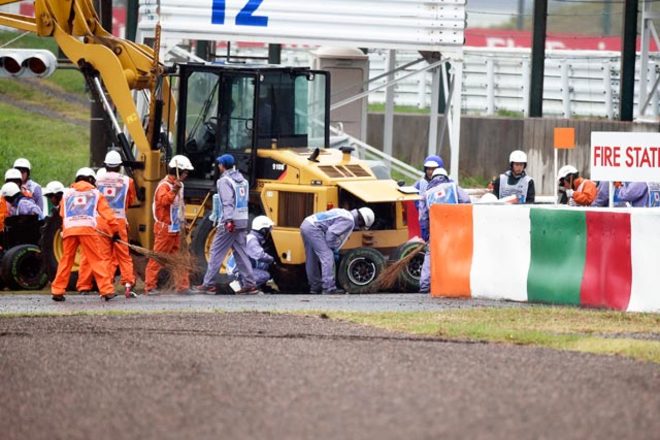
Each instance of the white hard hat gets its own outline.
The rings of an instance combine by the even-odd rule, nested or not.
[[[64,186],[61,182],[57,181],[50,181],[46,186],[43,191],[43,195],[50,195],[55,194],[59,192],[64,192],[65,187]]]
[[[20,171],[18,169],[14,168],[9,168],[5,173],[5,182],[6,180],[15,179],[21,179],[22,181],[22,175]]]
[[[271,228],[274,226],[274,222],[268,217],[264,215],[262,215],[254,218],[252,222],[252,230],[258,231],[265,228]]]
[[[441,176],[448,176],[448,174],[446,170],[442,167],[439,167],[435,169],[432,174],[432,177]]]
[[[516,150],[512,152],[511,153],[509,157],[509,163],[527,163],[527,157],[526,153],[520,150]]]
[[[13,182],[9,182],[4,184],[0,190],[0,191],[4,197],[12,197],[16,195],[21,192],[21,191],[20,187],[15,183]]]
[[[20,159],[16,159],[13,165],[14,168],[25,168],[30,170],[31,169],[31,165],[29,161],[27,159],[23,158],[18,158]]]
[[[97,180],[102,178],[107,172],[106,168],[102,168],[104,167],[100,168],[96,171],[96,178]]]
[[[76,177],[92,177],[96,180],[96,175],[94,171],[91,168],[87,167],[83,167],[78,170],[76,174]]]
[[[570,165],[565,165],[558,171],[557,180],[559,180],[566,177],[567,175],[571,174],[578,173],[578,171],[574,166]]]
[[[195,169],[189,159],[185,156],[181,155],[175,155],[170,161],[168,165],[171,168],[179,168],[179,169],[191,171]]]
[[[115,150],[111,150],[106,154],[105,159],[104,161],[105,165],[109,166],[114,167],[122,165],[123,162],[121,156],[119,152]]]
[[[373,224],[375,220],[375,215],[371,208],[365,207],[363,207],[358,209],[358,211],[364,221],[365,225],[365,226],[368,230]]]

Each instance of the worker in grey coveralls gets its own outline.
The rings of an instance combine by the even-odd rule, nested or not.
[[[469,195],[452,180],[448,176],[447,171],[443,168],[437,168],[433,173],[433,178],[429,183],[420,203],[419,220],[422,230],[430,231],[430,215],[429,206],[436,204],[447,204],[470,203]],[[430,249],[428,245],[426,250],[420,278],[420,293],[429,293],[431,273],[430,266]],[[430,240],[430,234],[422,237],[428,244]]]
[[[370,208],[365,207],[349,211],[345,209],[337,208],[311,215],[305,218],[300,227],[305,249],[305,267],[311,294],[336,294],[345,292],[337,287],[335,282],[334,253],[338,251],[348,239],[352,231],[359,228],[368,229],[372,226],[375,219],[374,212]]]
[[[251,264],[246,251],[246,240],[248,225],[248,213],[249,187],[248,183],[241,173],[234,168],[235,161],[233,156],[225,154],[216,159],[221,175],[217,182],[217,189],[222,206],[222,216],[210,249],[210,257],[202,285],[196,286],[195,290],[205,293],[216,294],[216,289],[214,278],[218,273],[228,251],[232,249],[238,269],[245,284],[236,294],[255,294],[260,293],[256,287]]]
[[[253,218],[251,231],[247,234],[246,246],[246,250],[252,266],[254,279],[257,288],[262,288],[271,278],[269,270],[270,265],[275,261],[274,257],[266,252],[263,247],[274,225],[273,221],[266,216],[262,215]],[[244,282],[237,265],[236,266],[233,273],[237,278],[242,287]]]

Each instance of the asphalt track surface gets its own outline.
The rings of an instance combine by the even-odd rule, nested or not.
[[[100,439],[261,438],[348,439],[501,438],[622,438],[657,439],[660,427],[660,369],[657,365],[619,358],[496,344],[466,343],[416,337],[310,316],[252,313],[202,313],[102,316],[0,318],[0,436],[4,439]]]
[[[0,313],[61,313],[123,311],[151,313],[156,312],[200,312],[220,310],[225,311],[272,311],[279,312],[302,311],[329,311],[382,312],[394,311],[401,312],[424,311],[436,311],[459,308],[490,307],[527,307],[527,304],[492,300],[433,298],[424,294],[381,294],[359,295],[264,295],[246,296],[224,295],[197,295],[185,296],[179,295],[143,296],[133,299],[126,299],[121,295],[108,302],[103,301],[97,296],[81,296],[77,294],[67,295],[65,303],[52,302],[49,295],[38,294],[34,295],[13,294],[0,296]]]

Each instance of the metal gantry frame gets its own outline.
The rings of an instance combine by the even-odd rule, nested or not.
[[[438,153],[444,141],[445,133],[447,133],[450,147],[450,177],[458,182],[459,174],[459,161],[462,87],[463,65],[462,51],[453,53],[451,57],[441,57],[436,61],[431,60],[426,66],[397,78],[393,74],[403,67],[396,68],[396,52],[392,49],[388,53],[387,70],[380,78],[387,77],[386,82],[363,92],[333,104],[330,110],[334,110],[384,88],[387,96],[384,118],[384,153],[388,156],[392,155],[394,115],[394,86],[398,83],[411,77],[431,70],[432,80],[431,103],[429,122],[429,137],[427,151],[429,155]],[[444,89],[444,95],[446,99],[445,112],[439,137],[439,112],[440,90],[441,85]]]
[[[643,0],[642,8],[641,45],[640,68],[638,117],[643,118],[652,101],[657,103],[658,97],[658,87],[660,84],[660,72],[657,71],[653,72],[654,82],[649,89],[649,74],[648,69],[650,62],[651,45],[654,41],[656,48],[660,48],[660,39],[654,21],[660,19],[660,12],[652,10],[653,1]]]

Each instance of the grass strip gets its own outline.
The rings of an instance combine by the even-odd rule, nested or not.
[[[417,335],[441,337],[451,339],[535,346],[561,350],[610,355],[618,355],[651,362],[660,363],[660,314],[640,314],[561,307],[550,307],[540,306],[524,308],[486,308],[449,310],[441,312],[371,313],[337,312],[325,312],[330,318]],[[654,339],[643,339],[650,334]]]
[[[12,166],[15,159],[19,157],[25,157],[29,159],[32,165],[32,175],[36,181],[44,185],[51,180],[60,180],[66,185],[72,182],[77,169],[83,166],[87,166],[89,161],[89,129],[43,116],[34,114],[0,102],[0,113],[2,117],[0,121],[0,167],[3,171]]]

